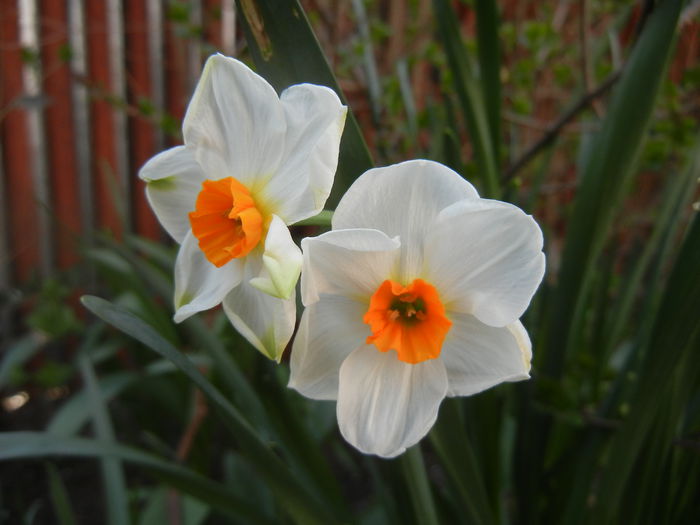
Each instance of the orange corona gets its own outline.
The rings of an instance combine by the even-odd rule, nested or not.
[[[194,236],[198,239],[200,248],[211,263],[220,268],[232,259],[245,256],[259,244],[263,231],[263,219],[248,189],[231,176],[217,181],[205,180],[196,200],[195,210],[188,215]]]
[[[392,349],[397,352],[399,360],[413,364],[439,357],[446,334],[453,323],[445,316],[445,310],[437,291],[432,285],[420,279],[416,279],[406,287],[391,280],[385,280],[371,297],[369,308],[363,318],[364,322],[370,325],[372,335],[367,338],[366,343],[373,343],[382,353]]]

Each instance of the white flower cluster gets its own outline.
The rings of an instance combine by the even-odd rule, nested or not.
[[[360,176],[340,201],[332,220],[332,231],[301,241],[301,251],[294,242],[287,226],[320,213],[332,188],[347,109],[331,89],[306,83],[289,87],[279,96],[265,80],[237,60],[217,54],[208,59],[183,123],[184,144],[154,156],[140,171],[150,203],[162,225],[180,245],[175,267],[175,322],[220,304],[235,328],[265,356],[279,361],[294,332],[296,317],[295,287],[300,274],[304,311],[292,346],[290,386],[311,399],[336,400],[339,428],[345,439],[361,451],[386,457],[396,456],[425,436],[434,423],[443,397],[471,395],[505,381],[528,379],[532,346],[520,320],[543,276],[545,263],[541,230],[532,218],[511,204],[480,198],[474,187],[449,168],[432,161],[416,160],[369,171]]]

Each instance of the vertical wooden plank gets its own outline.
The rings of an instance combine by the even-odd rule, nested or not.
[[[187,78],[188,98],[193,93],[200,75],[202,66],[202,40],[200,34],[193,34],[187,38],[188,57]],[[190,10],[190,19],[189,23],[193,26],[199,28],[203,28],[203,23],[202,0],[190,0],[189,6]]]
[[[186,50],[183,40],[176,35],[175,23],[166,16],[164,27],[165,27],[165,48],[164,59],[165,69],[164,73],[165,79],[165,103],[166,111],[177,119],[182,120],[185,111],[187,100],[186,75]],[[168,145],[174,145],[180,143],[170,138],[167,141]]]
[[[7,213],[9,206],[9,201],[6,188],[5,179],[3,149],[3,143],[0,139],[0,295],[7,294],[11,285],[10,274],[10,260],[9,229]],[[4,324],[0,318],[0,328],[4,328]]]
[[[222,53],[228,56],[236,56],[236,23],[235,0],[222,0],[221,5],[221,28],[222,32],[221,37],[221,45],[220,49]]]
[[[154,107],[160,115],[165,111],[164,59],[164,24],[163,7],[161,1],[151,1],[147,2],[148,38],[148,50],[151,91],[150,96]],[[154,147],[155,151],[162,151],[165,146],[165,137],[161,126],[154,127]]]
[[[208,54],[213,50],[221,50],[222,44],[222,35],[223,37],[222,26],[223,2],[220,0],[203,0],[202,11],[203,30],[202,32],[205,44],[207,48],[204,52]]]
[[[130,105],[138,107],[142,106],[144,100],[148,100],[150,105],[152,89],[150,69],[147,11],[145,4],[139,0],[126,0],[125,7],[126,47],[127,95]],[[128,129],[130,141],[130,158],[133,169],[131,175],[133,191],[131,197],[134,207],[135,232],[152,238],[157,238],[160,230],[145,197],[143,184],[136,175],[138,169],[156,152],[154,127],[150,121],[139,115],[131,115],[128,120]]]
[[[112,194],[114,184],[107,180],[108,176],[114,178],[117,172],[117,156],[114,137],[114,109],[104,94],[111,92],[110,52],[108,38],[107,13],[107,3],[100,1],[88,1],[83,4],[85,10],[87,83],[95,89],[96,95],[90,99],[91,170],[95,189],[95,212],[99,226],[108,230],[116,237],[120,237],[122,233],[122,226],[116,201],[122,196]]]
[[[41,87],[42,67],[39,50],[38,13],[36,0],[19,0],[20,43],[26,56],[31,56],[32,60],[25,60],[22,73],[24,92],[27,102],[27,127],[29,143],[30,166],[34,189],[34,210],[37,215],[39,254],[39,272],[44,279],[53,273],[54,265],[54,239],[50,192],[43,106],[45,98]]]
[[[0,109],[3,113],[3,117],[0,121],[0,137],[3,153],[3,170],[5,177],[5,190],[8,197],[7,210],[9,221],[9,245],[5,260],[10,266],[10,279],[17,283],[26,281],[39,264],[38,225],[34,195],[34,187],[30,171],[26,168],[30,165],[30,150],[26,113],[22,110],[23,84],[22,74],[23,66],[19,29],[19,15],[17,3],[1,2],[0,7],[0,99]]]
[[[85,24],[85,11],[83,0],[70,0],[68,5],[69,29],[69,43],[71,51],[70,68],[76,76],[71,85],[72,123],[76,139],[73,143],[73,148],[76,160],[77,177],[78,185],[79,213],[82,226],[82,242],[88,247],[93,245],[96,220],[94,190],[92,171],[93,164],[88,92],[86,85],[87,75],[86,41]]]
[[[123,0],[108,0],[107,22],[109,55],[110,81],[110,90],[114,98],[122,103],[126,101],[125,61],[124,18]],[[131,230],[132,219],[131,208],[131,181],[129,175],[129,161],[128,122],[126,112],[119,108],[113,108],[113,123],[115,158],[115,174],[122,194],[120,202],[123,224],[127,231]]]
[[[9,200],[5,186],[5,177],[3,157],[3,149],[2,136],[0,133],[0,297],[3,297],[0,301],[0,348],[3,348],[6,343],[10,340],[11,335],[11,318],[13,307],[12,303],[10,299],[11,289],[9,230],[7,213]],[[0,90],[2,85],[0,82]]]
[[[76,135],[72,116],[73,108],[71,96],[71,76],[67,61],[69,45],[68,5],[63,2],[43,2],[40,18],[41,58],[44,72],[43,90],[47,98],[45,113],[46,139],[49,181],[51,188],[51,212],[55,217],[54,226],[56,262],[59,268],[67,268],[77,262],[76,237],[81,231],[81,214],[75,212],[80,209],[79,183],[75,149],[71,145],[78,141],[85,142],[87,135]]]

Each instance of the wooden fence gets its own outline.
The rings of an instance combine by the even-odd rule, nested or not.
[[[236,56],[235,0],[0,0],[0,307],[4,290],[53,275],[77,262],[76,238],[89,245],[96,230],[109,229],[118,237],[125,230],[154,238],[162,234],[145,200],[143,188],[136,175],[140,166],[156,152],[177,142],[178,125],[205,58],[214,49]],[[670,74],[675,81],[700,58],[700,25],[697,21],[698,1],[689,4]],[[402,28],[406,25],[406,3],[386,2],[387,22],[393,29],[386,52],[378,53],[383,75],[394,74],[396,58],[405,45]],[[333,61],[339,33],[356,33],[352,20],[343,14],[352,2],[321,2],[340,17],[318,36]],[[349,82],[342,86],[371,143],[373,127],[366,105],[365,87]],[[414,63],[412,78],[416,103],[420,108],[426,97],[425,83],[432,82],[427,62]],[[518,19],[526,12],[537,13],[538,1],[502,0],[503,19]],[[462,4],[460,14],[465,33],[473,32],[473,12]],[[430,0],[419,0],[419,11],[429,20]],[[572,38],[577,40],[577,14],[569,15]],[[634,20],[621,33],[623,43],[629,36]],[[548,101],[535,104],[539,111],[554,106]],[[560,2],[564,14],[575,4]],[[541,114],[537,117],[549,121],[553,115]],[[430,41],[430,31],[419,37]]]
[[[52,275],[78,261],[77,238],[89,244],[96,230],[109,229],[118,237],[124,229],[151,237],[160,236],[160,230],[145,200],[142,183],[136,178],[139,167],[153,154],[174,142],[165,132],[170,128],[176,133],[205,56],[213,49],[235,55],[235,19],[234,0],[170,2],[159,0],[0,0],[0,291]]]

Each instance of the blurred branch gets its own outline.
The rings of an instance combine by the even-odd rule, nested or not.
[[[620,77],[621,69],[609,75],[598,87],[583,96],[567,111],[554,123],[548,127],[544,135],[535,143],[517,160],[507,169],[503,177],[503,183],[507,183],[522,169],[537,156],[540,152],[551,144],[556,138],[564,127],[568,124],[582,111],[614,85]]]
[[[156,126],[160,128],[171,138],[182,141],[179,129],[179,125],[175,130],[164,129],[162,120],[169,117],[175,121],[177,120],[166,112],[158,108],[150,114],[144,112],[143,109],[110,91],[83,74],[71,70],[71,75],[74,80],[86,88],[90,97],[95,100],[103,101],[109,104],[113,107],[122,111],[129,117],[146,119]]]
[[[599,86],[583,95],[578,101],[555,122],[548,129],[544,135],[521,155],[506,171],[502,178],[502,183],[507,183],[542,151],[553,142],[564,127],[580,113],[615,84],[621,75],[622,67],[609,75]],[[654,6],[653,0],[642,0],[641,11],[634,30],[635,40],[638,39]]]

